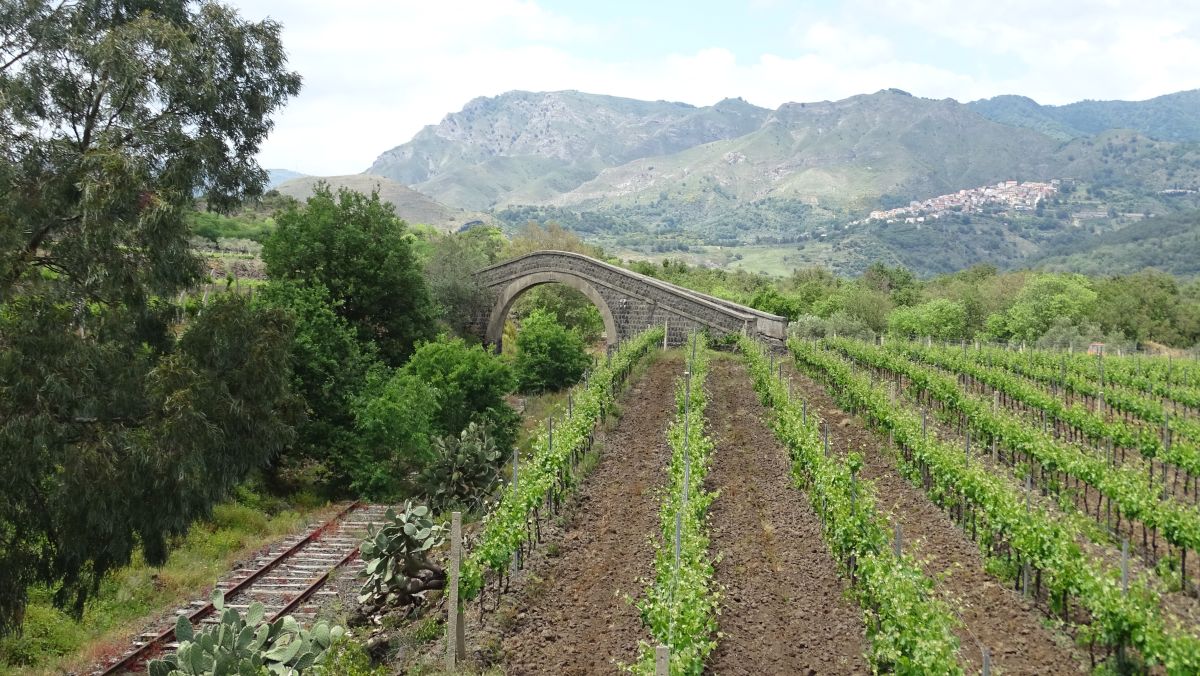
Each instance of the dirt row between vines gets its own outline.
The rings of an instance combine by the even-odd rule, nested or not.
[[[918,487],[902,477],[887,449],[887,438],[869,429],[862,420],[842,410],[822,385],[788,364],[795,393],[809,402],[809,410],[829,422],[832,451],[841,454],[858,451],[863,457],[862,477],[875,483],[879,510],[887,516],[891,524],[901,524],[905,549],[921,560],[925,573],[934,580],[937,593],[956,611],[963,623],[957,632],[961,642],[960,658],[977,670],[982,668],[981,645],[989,649],[995,670],[1008,674],[1076,673],[1086,671],[1088,659],[1064,632],[1046,628],[1043,614],[1010,587],[986,572],[983,557],[977,545]]]
[[[584,480],[566,516],[552,529],[519,577],[517,589],[507,595],[499,610],[484,617],[496,629],[497,660],[508,674],[573,674],[614,673],[618,662],[631,663],[636,659],[638,640],[645,636],[637,609],[628,599],[640,597],[643,587],[640,580],[653,576],[653,540],[658,529],[659,498],[669,454],[664,430],[674,413],[674,383],[683,371],[683,360],[675,352],[656,358],[619,398],[621,414],[616,426],[603,435],[600,462]]]
[[[721,636],[716,650],[709,660],[708,672],[718,674],[764,674],[871,673],[864,657],[866,649],[861,609],[844,594],[845,586],[822,540],[821,526],[804,493],[793,487],[786,449],[776,441],[767,423],[767,411],[755,394],[747,370],[733,358],[719,357],[712,361],[707,390],[708,432],[716,444],[706,488],[720,493],[710,509],[711,549],[718,557],[715,580],[725,588],[718,620]]]

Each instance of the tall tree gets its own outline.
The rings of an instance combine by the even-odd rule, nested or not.
[[[164,561],[168,537],[183,532],[253,466],[262,463],[290,439],[297,409],[288,387],[287,352],[292,329],[289,319],[277,311],[258,311],[236,297],[218,299],[179,338],[173,310],[163,300],[200,279],[202,266],[188,248],[189,230],[183,216],[199,192],[215,207],[228,207],[243,195],[260,194],[267,175],[252,158],[271,127],[270,115],[300,89],[300,76],[287,70],[277,23],[244,21],[234,10],[212,1],[124,0],[59,1],[13,0],[0,4],[0,633],[19,626],[29,584],[42,583],[55,587],[57,602],[78,612],[107,571],[128,561],[137,545],[152,564]]]
[[[412,351],[418,340],[433,337],[436,312],[404,222],[395,217],[393,205],[381,201],[377,193],[366,195],[340,188],[335,197],[326,185],[319,185],[305,204],[292,206],[276,216],[277,230],[264,245],[263,256],[268,275],[273,279],[320,283],[327,289],[340,314],[354,326],[362,340],[376,343],[383,361],[398,367]]]

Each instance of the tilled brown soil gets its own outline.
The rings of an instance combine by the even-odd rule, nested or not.
[[[787,453],[764,422],[766,412],[754,392],[746,368],[732,359],[714,359],[708,381],[708,430],[717,445],[705,487],[720,493],[710,510],[711,549],[717,554],[716,581],[724,587],[719,619],[720,638],[716,650],[709,660],[708,671],[715,674],[836,674],[869,673],[861,610],[843,594],[844,586],[822,540],[820,523],[810,507],[806,495],[792,486]]]
[[[1065,634],[1045,628],[1042,613],[1013,590],[985,572],[981,550],[921,490],[901,476],[887,450],[887,440],[868,429],[862,421],[839,408],[822,385],[794,369],[790,369],[796,390],[829,425],[832,449],[843,454],[855,450],[863,455],[864,463],[861,476],[875,482],[879,509],[893,522],[901,525],[906,551],[913,552],[922,561],[925,573],[935,580],[936,591],[956,610],[963,623],[958,632],[962,646],[960,657],[977,669],[982,668],[981,645],[989,649],[995,669],[1007,674],[1077,673],[1086,670],[1087,658]]]
[[[664,431],[674,410],[673,382],[682,372],[682,360],[675,356],[659,358],[622,398],[622,416],[616,428],[606,435],[600,462],[580,488],[572,519],[555,539],[556,555],[534,559],[512,604],[513,616],[501,630],[500,657],[507,674],[588,674],[616,672],[616,663],[631,663],[636,659],[638,639],[646,637],[636,608],[628,599],[642,594],[641,580],[653,576],[653,538],[658,531],[659,489],[665,481],[669,452]]]

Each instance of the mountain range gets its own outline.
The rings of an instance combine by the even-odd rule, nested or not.
[[[795,261],[807,261],[824,246],[858,242],[851,248],[896,261],[913,260],[898,233],[850,226],[870,211],[1005,180],[1036,181],[1063,179],[1082,188],[1036,223],[1022,221],[1015,229],[1009,214],[985,214],[957,236],[975,240],[963,251],[962,265],[994,256],[1001,265],[1022,265],[1050,252],[1069,257],[1063,242],[1079,240],[1080,214],[1117,213],[1106,222],[1088,222],[1085,231],[1096,235],[1134,224],[1134,218],[1200,207],[1195,198],[1163,198],[1168,188],[1184,195],[1200,186],[1200,89],[1140,101],[1088,101],[1049,107],[1024,97],[1004,96],[967,103],[924,98],[891,89],[835,101],[784,104],[772,111],[736,98],[701,107],[666,101],[645,101],[573,91],[507,93],[476,99],[378,157],[365,173],[390,179],[457,210],[492,213],[505,225],[517,227],[527,220],[556,220],[621,253],[635,255],[684,250],[702,262],[738,263],[712,256],[719,250],[759,245],[796,249]],[[847,271],[865,266],[869,261],[851,251],[829,263]],[[919,271],[936,269],[918,259]]]

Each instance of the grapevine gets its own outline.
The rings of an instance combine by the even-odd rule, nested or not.
[[[813,507],[823,524],[825,541],[845,573],[851,578],[858,602],[862,606],[871,644],[870,659],[875,670],[909,674],[960,674],[964,672],[957,660],[959,642],[952,629],[957,625],[949,608],[932,595],[932,583],[907,553],[896,556],[889,544],[885,521],[876,510],[873,485],[854,476],[861,459],[854,455],[844,461],[825,455],[816,415],[809,416],[799,403],[791,401],[786,387],[776,378],[759,344],[744,336],[738,342],[763,403],[774,411],[773,425],[777,438],[788,448],[792,456],[795,479],[799,486],[808,490]]]
[[[912,411],[891,406],[885,393],[864,376],[855,373],[846,362],[812,344],[794,340],[788,343],[799,365],[829,383],[843,405],[860,412],[875,426],[890,431],[903,452],[904,468],[912,480],[923,481],[932,498],[941,505],[958,506],[965,526],[968,516],[988,555],[1016,555],[1018,565],[1025,564],[1038,571],[1052,598],[1060,601],[1067,616],[1072,599],[1089,611],[1090,623],[1080,626],[1081,638],[1113,648],[1121,655],[1128,646],[1136,648],[1146,662],[1160,664],[1171,674],[1192,674],[1200,670],[1200,639],[1187,627],[1168,627],[1160,614],[1157,595],[1141,580],[1132,581],[1126,594],[1122,589],[1118,571],[1085,557],[1076,541],[1078,536],[1069,526],[1052,518],[1041,508],[1028,508],[1020,494],[981,465],[969,463],[960,449],[927,436]]]
[[[530,522],[542,504],[573,486],[572,470],[576,457],[590,447],[596,425],[612,407],[616,390],[639,360],[663,339],[663,328],[650,329],[623,343],[607,362],[602,362],[591,374],[585,385],[574,388],[572,413],[553,426],[553,444],[550,429],[543,426],[533,443],[533,458],[521,465],[518,484],[515,490],[511,484],[504,489],[494,510],[486,516],[479,541],[464,558],[460,586],[460,595],[465,601],[474,598],[482,591],[485,570],[500,574],[508,569],[517,551],[530,536]]]
[[[655,579],[637,606],[656,643],[670,647],[670,672],[674,674],[701,674],[707,657],[716,646],[716,616],[719,593],[713,580],[714,568],[709,549],[707,512],[716,494],[704,491],[704,480],[709,468],[714,444],[705,434],[706,399],[704,386],[708,373],[707,345],[703,335],[695,335],[695,356],[690,362],[688,375],[677,383],[675,395],[678,413],[666,432],[671,451],[667,485],[661,510],[661,538],[655,555]],[[639,647],[639,660],[631,669],[638,673],[653,674],[655,670],[654,645],[643,641]],[[678,526],[678,565],[675,553]]]

